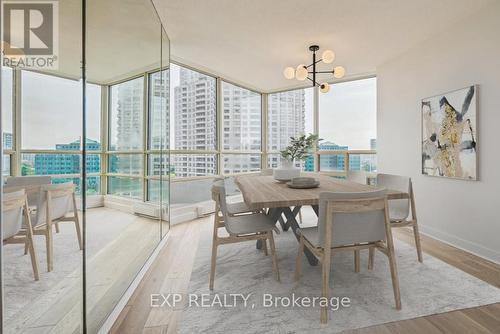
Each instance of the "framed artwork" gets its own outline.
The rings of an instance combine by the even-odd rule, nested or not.
[[[422,125],[422,174],[426,175],[471,180],[477,180],[477,86],[470,86],[465,88],[431,97],[423,99],[421,103]]]

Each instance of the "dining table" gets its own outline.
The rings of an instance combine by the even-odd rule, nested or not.
[[[235,177],[235,181],[241,192],[245,203],[250,209],[255,210],[266,209],[268,217],[275,223],[280,223],[283,231],[287,231],[290,227],[298,241],[300,238],[300,227],[296,218],[303,206],[311,206],[317,217],[319,212],[319,196],[321,192],[354,192],[373,191],[379,189],[376,185],[366,185],[342,179],[319,173],[308,173],[302,176],[312,177],[319,182],[319,186],[314,188],[304,189],[291,188],[284,182],[275,180],[273,176],[249,175],[243,175]],[[387,194],[388,200],[409,199],[409,193],[395,190],[387,189]],[[318,259],[305,247],[304,252],[310,265],[317,265]],[[261,248],[263,244],[258,242],[256,248]],[[286,220],[282,219],[284,214]]]

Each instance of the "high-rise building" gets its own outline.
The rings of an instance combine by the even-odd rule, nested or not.
[[[305,134],[305,90],[300,90],[288,91],[275,94],[270,94],[268,98],[268,151],[279,151],[284,149],[289,143],[290,137]],[[280,156],[275,154],[271,154],[268,159],[269,166],[274,168],[279,166]],[[307,162],[305,168],[307,171]]]
[[[179,85],[174,88],[174,102],[175,106],[174,123],[175,149],[182,150],[214,150],[216,141],[216,95],[216,79],[181,67],[179,75]],[[217,170],[217,165],[215,155],[210,154],[200,155],[173,155],[174,171],[175,175],[181,177],[200,176],[216,174]]]
[[[13,137],[12,133],[4,132],[3,135],[3,148],[6,149],[12,149],[13,147]]]
[[[370,139],[370,150],[376,150],[376,140],[377,139],[374,138]]]
[[[344,154],[336,154],[326,155],[320,155],[320,171],[344,171],[346,167],[346,163]],[[319,144],[318,150],[339,151],[345,151],[349,150],[349,146],[341,146],[334,143],[326,141]],[[360,155],[349,155],[349,170],[361,170],[361,159]],[[308,157],[305,163],[306,171],[313,171],[313,157]]]
[[[261,151],[261,95],[225,82],[222,84],[223,108],[223,149],[226,150]],[[223,172],[228,174],[255,171],[260,170],[261,167],[260,154],[228,154],[223,157]]]
[[[79,174],[81,171],[81,156],[78,154],[35,154],[34,159],[34,173],[37,175],[52,175]],[[88,153],[86,159],[86,168],[88,173],[96,173],[100,171],[100,155]],[[79,151],[81,147],[80,139],[67,144],[56,144],[56,151]],[[86,147],[88,151],[97,151],[100,150],[100,143],[91,139],[86,139]]]

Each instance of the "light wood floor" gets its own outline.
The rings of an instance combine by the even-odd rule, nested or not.
[[[186,293],[200,236],[201,224],[210,224],[212,220],[211,216],[188,223],[173,226],[166,246],[162,250],[122,312],[112,328],[111,333],[121,334],[134,333],[177,333],[177,323],[182,310],[164,307],[160,308],[150,308],[151,293]],[[491,305],[461,310],[374,326],[346,332],[351,334],[426,333],[424,334],[445,333],[500,333],[500,303]],[[422,244],[425,255],[429,254],[474,276],[488,283],[500,288],[500,266],[488,261],[428,237],[422,235]],[[405,229],[395,229],[395,237],[413,245],[412,233]]]

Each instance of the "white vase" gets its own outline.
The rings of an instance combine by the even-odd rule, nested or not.
[[[300,175],[300,168],[295,167],[295,165],[293,161],[287,160],[282,160],[280,168],[274,169],[273,172],[274,179],[281,181],[289,181],[293,178],[301,176]]]

